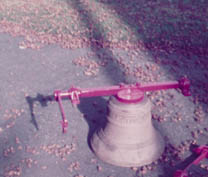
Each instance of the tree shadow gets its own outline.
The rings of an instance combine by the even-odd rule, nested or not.
[[[192,81],[192,92],[193,98],[196,98],[205,111],[208,100],[202,95],[206,95],[206,91],[208,87],[206,80],[208,80],[208,38],[207,27],[208,21],[206,8],[208,5],[208,1],[194,1],[190,0],[186,1],[170,0],[171,1],[161,0],[121,0],[97,0],[97,2],[104,4],[110,9],[112,9],[121,21],[128,25],[135,34],[136,37],[131,42],[137,44],[140,40],[144,45],[146,50],[152,57],[153,62],[159,65],[173,78],[177,80],[182,75],[186,75]]]
[[[121,0],[96,0],[99,2],[104,4],[115,11],[119,18],[130,27],[136,33],[137,37],[134,41],[142,40],[146,46],[149,51],[158,52],[162,49],[167,51],[173,49],[178,50],[184,54],[194,54],[198,55],[203,54],[207,54],[208,36],[206,32],[207,30],[206,22],[208,21],[206,14],[207,1],[182,1],[174,0],[170,1],[158,0],[134,0],[130,1],[126,0],[119,1]],[[196,13],[193,9],[198,8]],[[201,48],[203,51],[199,52]],[[184,24],[186,26],[181,26]]]
[[[107,61],[107,65],[103,71],[106,76],[111,80],[112,84],[117,84],[123,82],[128,82],[125,77],[122,70],[113,53],[110,49],[110,48],[104,46],[104,42],[106,42],[106,40],[103,34],[104,29],[102,26],[93,16],[87,9],[87,8],[84,4],[84,3],[79,0],[67,0],[67,4],[71,7],[78,12],[80,23],[85,26],[86,29],[89,29],[89,33],[86,37],[88,38],[89,46],[91,50],[95,55],[98,60],[98,62],[101,61]],[[91,25],[94,24],[94,26]],[[102,53],[103,55],[100,54]]]

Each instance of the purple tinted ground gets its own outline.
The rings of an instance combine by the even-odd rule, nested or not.
[[[19,42],[23,40],[4,33],[0,33],[0,81],[1,85],[0,94],[1,101],[0,106],[0,176],[7,177],[17,176],[30,177],[72,177],[76,176],[97,177],[133,177],[137,176],[152,177],[170,177],[176,168],[181,168],[185,165],[180,163],[192,154],[189,148],[191,143],[202,144],[207,144],[208,133],[207,106],[207,84],[208,72],[206,42],[206,33],[201,32],[199,37],[203,37],[190,48],[185,41],[173,44],[181,49],[164,54],[152,49],[152,43],[162,48],[166,46],[166,43],[154,41],[146,46],[149,52],[140,52],[136,57],[132,52],[115,49],[111,50],[96,48],[85,48],[73,50],[65,49],[55,45],[49,45],[39,50],[25,49],[19,48]],[[52,99],[53,90],[60,89],[66,90],[72,85],[85,88],[117,84],[121,82],[133,82],[141,80],[158,80],[167,81],[171,79],[177,79],[186,74],[192,83],[192,96],[188,98],[183,96],[180,92],[173,90],[148,95],[153,104],[152,112],[154,124],[158,129],[166,141],[166,149],[161,161],[152,165],[139,168],[123,168],[110,165],[101,161],[92,153],[88,142],[94,130],[105,122],[108,98],[93,98],[83,99],[77,109],[73,108],[68,101],[64,102],[65,113],[69,121],[69,126],[67,134],[63,135],[61,131],[61,115],[57,103]],[[85,69],[86,65],[78,64],[80,57],[88,56],[87,61],[99,62],[102,57],[122,57],[123,64],[116,64],[113,59],[107,62],[106,67],[87,66],[96,71],[96,73]],[[120,17],[131,24],[130,15]],[[126,74],[126,64],[134,73]],[[133,61],[129,63],[129,56],[133,57]],[[202,50],[196,51],[198,44]],[[203,166],[207,168],[207,163],[203,161]],[[88,57],[91,52],[97,53]],[[160,68],[155,70],[156,66]]]

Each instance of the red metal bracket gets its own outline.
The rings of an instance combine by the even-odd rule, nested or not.
[[[183,170],[177,170],[174,175],[174,177],[188,177],[188,169],[193,165],[198,165],[200,162],[201,161],[206,158],[208,158],[208,146],[204,145],[199,147],[195,149],[194,148],[194,152],[199,155],[198,158],[197,158]]]
[[[61,111],[62,117],[62,123],[63,131],[65,134],[68,123],[65,117],[65,116],[62,104],[62,98],[68,98],[72,101],[72,105],[76,105],[80,103],[79,97],[86,97],[107,96],[111,96],[113,95],[117,97],[121,102],[128,103],[133,103],[137,102],[142,101],[142,100],[144,96],[144,92],[171,89],[180,89],[183,95],[186,96],[190,96],[190,81],[185,77],[183,77],[178,81],[161,82],[155,83],[138,83],[129,85],[121,84],[117,86],[113,86],[98,88],[89,88],[83,89],[72,87],[67,91],[63,91],[57,90],[54,93],[55,98],[59,105]]]

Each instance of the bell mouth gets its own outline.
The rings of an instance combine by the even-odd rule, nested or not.
[[[141,102],[144,98],[144,92],[139,89],[126,89],[119,91],[115,97],[121,102],[126,103],[136,103]]]

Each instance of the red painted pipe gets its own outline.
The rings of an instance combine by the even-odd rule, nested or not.
[[[121,84],[117,86],[113,86],[97,88],[90,88],[82,89],[74,87],[71,87],[68,91],[64,91],[56,90],[54,94],[56,101],[58,101],[62,116],[63,121],[62,122],[63,132],[66,132],[66,128],[68,124],[67,120],[66,120],[63,108],[61,99],[63,98],[67,98],[68,97],[71,101],[73,105],[76,105],[80,103],[79,97],[86,97],[107,96],[113,96],[111,95],[117,96],[118,100],[125,103],[133,103],[137,102],[142,101],[144,94],[144,92],[149,91],[153,91],[171,89],[180,89],[183,95],[186,96],[190,96],[190,81],[185,77],[183,77],[178,81],[161,82],[155,83],[141,83],[143,84],[138,83],[129,85]]]

